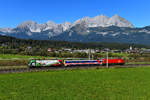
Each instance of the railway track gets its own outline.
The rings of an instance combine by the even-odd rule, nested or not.
[[[83,69],[98,68],[106,68],[106,66],[72,66],[68,67],[52,67],[38,68],[23,68],[9,69],[0,69],[0,73],[2,74],[3,73],[16,73],[31,72],[36,72],[43,71],[58,70],[64,70],[79,69]],[[150,66],[150,64],[128,64],[124,65],[110,65],[109,68],[130,68],[139,67],[143,67]]]

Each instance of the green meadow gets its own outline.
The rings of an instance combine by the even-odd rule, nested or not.
[[[51,57],[37,56],[32,56],[24,55],[10,54],[0,54],[0,60],[17,60],[30,59],[43,59],[41,58],[53,59],[55,57]]]
[[[82,69],[66,70],[53,71],[43,72],[21,73],[9,74],[1,74],[0,77],[0,100],[149,100],[150,98],[150,67],[146,67],[140,68],[142,67],[138,68],[121,68],[99,69],[94,69],[80,70]]]
[[[27,67],[28,63],[30,59],[56,59],[56,57],[52,57],[38,56],[32,56],[24,55],[10,54],[0,54],[0,70],[2,67],[2,69],[7,67],[10,68],[21,68],[23,65],[23,67]]]

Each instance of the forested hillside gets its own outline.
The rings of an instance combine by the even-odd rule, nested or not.
[[[115,49],[122,50],[127,49],[131,46],[135,48],[149,48],[149,46],[140,45],[134,44],[128,44],[112,43],[101,43],[96,42],[86,43],[74,42],[58,41],[41,40],[33,40],[31,39],[27,40],[23,39],[19,39],[7,36],[0,36],[0,53],[3,54],[17,54],[34,55],[41,55],[46,56],[44,55],[49,55],[47,49],[48,51],[48,48],[52,49],[52,52],[50,53],[54,53],[57,49],[57,51],[62,50],[66,48],[74,49],[101,49],[99,50],[107,48],[111,49]]]
[[[139,48],[149,48],[150,46],[141,45],[135,44],[131,44],[115,43],[110,43],[98,42],[82,43],[78,42],[74,42],[58,41],[42,40],[37,40],[27,39],[29,40],[22,39],[18,39],[13,37],[5,36],[1,36],[0,34],[0,45],[6,46],[6,45],[10,48],[14,49],[15,48],[20,48],[22,46],[27,47],[25,46],[30,46],[34,48],[34,47],[47,48],[58,48],[58,49],[63,47],[64,48],[71,48],[78,49],[91,48],[104,49],[102,48],[118,49],[126,49],[130,47],[131,46]]]

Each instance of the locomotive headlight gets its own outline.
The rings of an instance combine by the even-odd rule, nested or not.
[[[121,60],[118,60],[118,63],[121,63]]]

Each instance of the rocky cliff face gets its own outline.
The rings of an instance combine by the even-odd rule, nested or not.
[[[101,15],[100,16],[92,17],[94,18],[87,17],[77,20],[74,24],[74,26],[78,24],[84,23],[86,27],[100,27],[98,26],[105,27],[113,26],[124,27],[132,27],[133,28],[134,27],[130,22],[123,18],[117,15],[115,15],[110,18],[106,17],[108,16]]]

